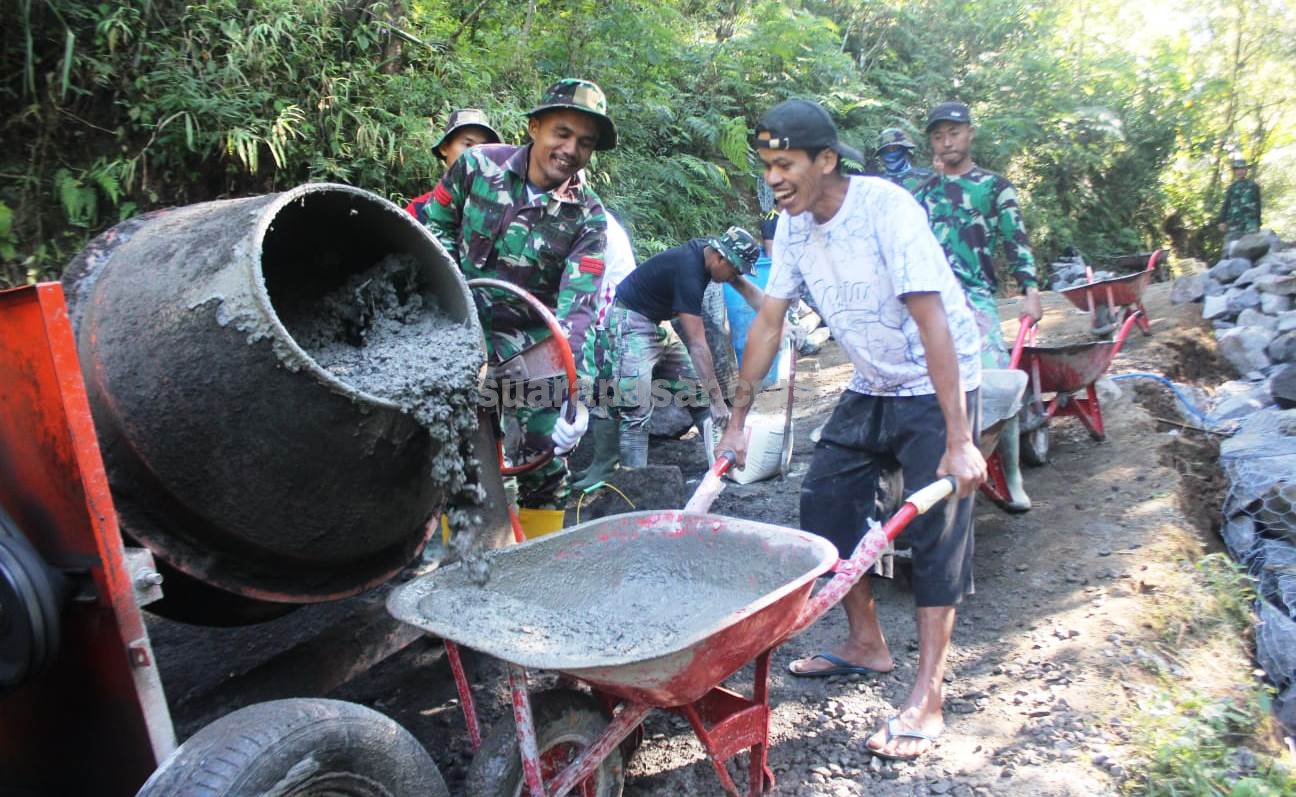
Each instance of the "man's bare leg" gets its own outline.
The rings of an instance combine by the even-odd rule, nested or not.
[[[944,730],[942,710],[945,665],[955,620],[955,607],[921,607],[917,609],[919,652],[918,672],[910,696],[899,713],[899,729],[920,731],[934,738]],[[899,757],[916,757],[928,751],[933,744],[925,739],[902,737],[888,739],[888,733],[885,726],[866,741],[868,748]]]
[[[871,588],[869,579],[866,575],[844,596],[842,603],[847,615],[849,629],[847,639],[829,652],[853,665],[865,667],[880,672],[890,672],[895,666],[878,620],[876,603]],[[795,661],[790,665],[793,672],[797,674],[811,673],[817,670],[829,669],[835,666],[823,659],[810,657]]]

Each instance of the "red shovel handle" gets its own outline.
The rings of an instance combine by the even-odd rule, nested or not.
[[[710,472],[717,477],[721,477],[735,465],[736,461],[736,454],[731,450],[726,450],[719,455],[712,466]]]

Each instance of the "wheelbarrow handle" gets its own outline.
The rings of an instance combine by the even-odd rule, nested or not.
[[[957,482],[953,476],[946,476],[922,488],[909,496],[899,510],[883,526],[874,525],[857,545],[851,558],[837,565],[836,574],[805,606],[783,641],[799,633],[815,622],[843,599],[875,563],[889,544],[905,529],[914,518],[926,512],[957,491]]]
[[[1027,314],[1022,314],[1019,319],[1019,327],[1010,358],[1009,368],[1014,369],[1018,368],[1026,345],[1031,345],[1035,342],[1038,320]]]
[[[1130,331],[1142,314],[1142,310],[1134,309],[1124,321],[1116,337],[1108,359],[1108,366],[1112,362],[1119,353]]]

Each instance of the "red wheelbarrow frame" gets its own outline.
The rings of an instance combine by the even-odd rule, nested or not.
[[[1091,315],[1093,319],[1092,332],[1103,337],[1110,332],[1118,322],[1122,325],[1131,318],[1137,317],[1140,330],[1145,335],[1151,335],[1150,318],[1140,298],[1151,281],[1156,268],[1166,257],[1166,250],[1157,250],[1150,255],[1145,269],[1136,273],[1108,279],[1095,281],[1092,266],[1086,266],[1087,284],[1059,291],[1078,309]],[[1100,324],[1098,310],[1101,306],[1123,311],[1119,320],[1109,325]]]
[[[914,493],[884,525],[874,526],[859,543],[850,559],[837,562],[833,578],[801,607],[792,626],[755,657],[754,693],[749,697],[716,684],[694,702],[679,706],[656,706],[596,691],[612,719],[597,739],[572,759],[567,751],[557,750],[548,757],[539,752],[525,667],[508,662],[512,708],[527,795],[531,797],[563,797],[579,787],[583,795],[591,794],[591,777],[606,757],[633,734],[640,733],[643,720],[656,707],[685,716],[702,745],[727,795],[742,795],[726,768],[725,761],[744,750],[750,751],[748,797],[757,797],[775,785],[774,775],[768,764],[768,739],[770,716],[768,681],[771,654],[784,642],[809,627],[834,606],[865,575],[888,546],[912,520],[955,492],[955,482],[948,476]],[[476,711],[455,643],[445,640],[475,753],[480,745]],[[732,462],[721,457],[711,471],[718,477]],[[702,648],[698,655],[725,656],[725,650]]]
[[[1007,477],[1002,463],[1002,459],[996,448],[986,459],[987,477],[980,488],[980,492],[997,504],[1003,505],[1010,503],[1011,499],[1007,483]],[[1019,328],[1010,357],[1009,369],[1019,369],[1024,348],[1028,340],[1033,344],[1035,337],[1037,320],[1028,315],[1023,314],[1019,319]]]
[[[1024,347],[1020,367],[1030,375],[1033,402],[1039,416],[1022,431],[1029,432],[1056,417],[1077,416],[1095,440],[1104,440],[1106,436],[1096,383],[1106,372],[1121,349],[1129,332],[1143,315],[1137,310],[1127,316],[1113,341],[1084,344],[1091,352],[1090,373],[1078,373],[1067,360],[1068,355],[1056,354],[1046,348]],[[1045,404],[1043,395],[1050,392],[1056,395]],[[1102,356],[1101,368],[1096,360]],[[1082,389],[1085,396],[1076,395]]]
[[[1104,375],[1119,352],[1132,327],[1143,322],[1143,312],[1135,310],[1127,315],[1115,339],[1067,347],[1067,353],[1036,347],[1037,321],[1024,314],[1019,321],[1019,328],[1010,359],[1010,367],[1026,371],[1030,380],[1030,406],[1035,407],[1034,417],[1020,428],[1020,434],[1025,435],[1049,423],[1054,417],[1078,417],[1095,441],[1105,440],[1105,428],[1096,387],[1096,381]],[[1009,499],[1006,477],[998,451],[987,457],[987,479],[981,488],[982,493],[997,503],[1007,503]],[[1081,353],[1090,352],[1087,373],[1079,373],[1068,365],[1067,358],[1075,356],[1073,350]],[[1045,402],[1043,396],[1053,392],[1053,398]],[[1099,364],[1096,358],[1101,356],[1103,361]],[[1075,395],[1082,390],[1084,395]]]

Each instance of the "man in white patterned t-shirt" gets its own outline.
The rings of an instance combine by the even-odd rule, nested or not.
[[[985,476],[985,463],[977,448],[980,339],[975,319],[922,210],[907,191],[883,179],[842,174],[839,156],[859,159],[859,154],[839,141],[831,118],[819,104],[791,99],[772,108],[758,124],[756,145],[781,212],[774,240],[774,262],[764,302],[748,334],[733,415],[717,450],[732,450],[745,462],[744,420],[751,404],[751,388],[768,369],[776,353],[786,308],[808,288],[834,336],[855,365],[855,374],[822,432],[801,490],[801,526],[834,542],[842,559],[849,558],[873,518],[878,481],[884,472],[900,468],[909,492],[949,474],[958,482],[958,500],[917,518],[905,533],[913,549],[913,587],[918,618],[919,668],[908,701],[866,742],[869,752],[884,758],[913,759],[928,751],[943,728],[941,683],[957,605],[972,589],[972,495]],[[867,577],[842,600],[850,623],[847,639],[834,649],[791,663],[796,676],[889,672],[895,667],[880,626]]]

